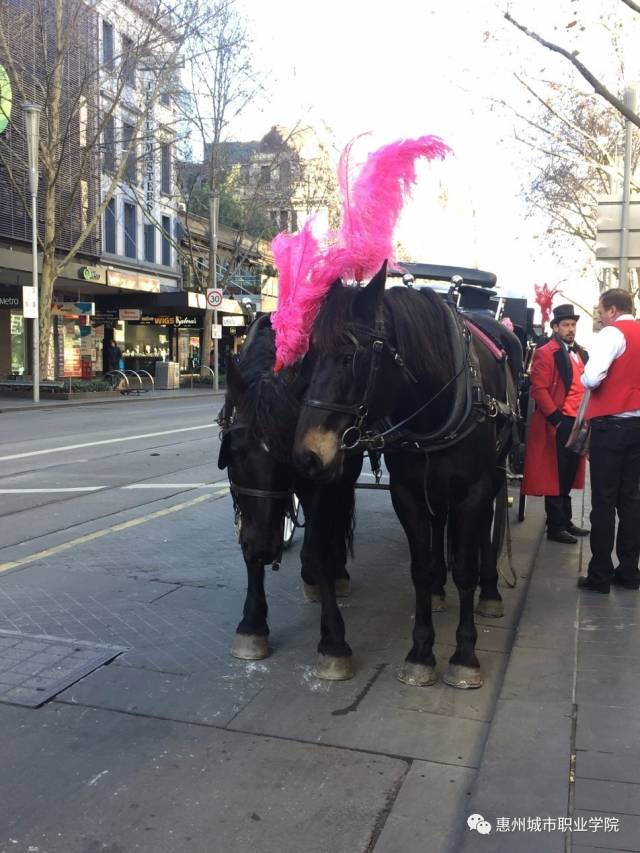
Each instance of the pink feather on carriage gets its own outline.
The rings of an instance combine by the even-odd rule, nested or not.
[[[442,140],[433,136],[424,136],[414,140],[402,140],[383,147],[369,156],[352,185],[350,180],[352,141],[345,149],[340,159],[338,176],[342,200],[342,221],[339,229],[326,235],[322,244],[313,234],[310,221],[297,235],[279,234],[272,243],[275,262],[280,274],[278,310],[271,317],[276,336],[276,370],[294,363],[307,352],[312,326],[321,304],[331,286],[338,280],[362,281],[372,276],[386,259],[394,267],[393,234],[405,200],[416,180],[415,162],[419,157],[443,159],[451,150]]]

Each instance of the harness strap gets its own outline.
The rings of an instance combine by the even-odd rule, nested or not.
[[[230,491],[234,494],[239,494],[245,496],[264,498],[278,499],[285,500],[291,498],[293,494],[293,490],[290,489],[286,491],[273,491],[240,487],[229,480]]]

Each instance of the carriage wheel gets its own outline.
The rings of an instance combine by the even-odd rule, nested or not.
[[[283,548],[286,549],[290,547],[294,538],[296,527],[296,525],[293,518],[297,519],[300,509],[300,502],[298,496],[294,494],[292,500],[292,508],[286,511],[284,519]]]

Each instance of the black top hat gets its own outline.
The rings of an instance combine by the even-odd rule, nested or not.
[[[551,320],[551,324],[560,322],[560,321],[568,319],[578,321],[579,317],[576,313],[572,304],[569,303],[556,306],[553,310],[553,316]]]

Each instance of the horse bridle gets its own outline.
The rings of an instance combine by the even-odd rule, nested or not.
[[[354,346],[352,361],[352,371],[355,376],[355,361],[358,351],[365,348],[357,334],[370,339],[371,357],[367,381],[361,402],[350,405],[323,401],[311,398],[304,398],[303,405],[341,414],[354,415],[355,422],[343,432],[339,450],[355,450],[360,447],[363,439],[363,427],[369,413],[369,402],[379,371],[384,350],[390,354],[392,359],[407,375],[413,383],[417,381],[396,349],[389,343],[386,333],[386,326],[383,319],[377,318],[374,328],[356,325],[347,326],[344,335]],[[382,449],[384,442],[378,448]]]

